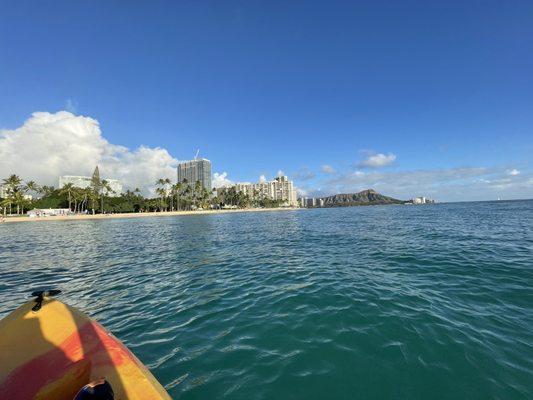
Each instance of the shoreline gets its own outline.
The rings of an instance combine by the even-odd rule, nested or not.
[[[260,208],[238,209],[216,210],[186,211],[149,212],[109,214],[82,214],[62,216],[55,216],[37,217],[31,218],[27,216],[7,217],[1,222],[6,223],[29,222],[63,221],[96,220],[101,219],[105,220],[109,219],[132,218],[155,217],[204,215],[232,213],[255,212],[288,211],[292,211],[299,210],[299,208],[283,208]]]

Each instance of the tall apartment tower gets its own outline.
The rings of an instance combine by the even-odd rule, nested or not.
[[[202,187],[210,191],[211,191],[211,161],[200,157],[199,159],[196,159],[179,163],[177,169],[177,178],[180,183],[185,179],[187,180],[188,184],[193,185],[198,181],[201,183]]]
[[[261,182],[253,184],[251,183],[237,183],[231,186],[238,192],[242,192],[248,195],[252,198],[257,198],[262,199],[266,198],[276,200],[281,200],[285,205],[294,207],[298,205],[297,194],[292,181],[289,180],[287,176],[280,176],[271,181]]]

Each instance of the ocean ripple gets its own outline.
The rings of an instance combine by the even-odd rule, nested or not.
[[[33,289],[47,287],[62,288],[61,298],[95,318],[122,340],[153,372],[174,398],[225,398],[229,399],[420,398],[444,399],[533,398],[533,201],[465,203],[415,207],[391,206],[332,209],[92,221],[70,221],[0,225],[0,316],[4,316],[24,301]]]

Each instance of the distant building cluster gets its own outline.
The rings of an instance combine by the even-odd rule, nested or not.
[[[320,198],[311,198],[303,197],[298,200],[300,208],[309,208],[324,207],[325,201],[324,203],[324,199]]]
[[[282,201],[284,205],[294,207],[298,205],[296,193],[293,182],[289,180],[287,176],[280,176],[271,181],[260,182],[256,183],[239,183],[219,189],[226,190],[232,187],[238,192],[243,193],[253,199],[266,199]],[[196,182],[200,182],[202,188],[211,191],[212,185],[212,170],[210,160],[203,158],[195,158],[195,159],[179,163],[177,167],[177,181],[181,183],[186,182],[190,185],[194,185]]]
[[[92,183],[92,177],[84,176],[77,176],[65,175],[59,177],[59,189],[63,188],[65,185],[70,184],[77,188],[85,189],[90,187]],[[121,182],[115,179],[105,179],[105,180],[111,189],[110,191],[106,190],[104,194],[110,197],[117,197],[121,195],[123,188]]]
[[[240,183],[217,189],[221,191],[234,188],[236,193],[242,193],[249,196],[253,200],[270,200],[279,201],[283,206],[292,207],[308,207],[323,206],[324,201],[321,199],[305,199],[305,204],[300,204],[302,199],[298,200],[293,181],[289,180],[285,175],[277,177],[270,181],[263,181],[255,183]],[[198,158],[198,154],[193,160],[184,161],[179,163],[176,170],[178,183],[194,186],[199,182],[202,188],[210,192],[212,191],[212,169],[210,160],[203,158]],[[58,188],[61,189],[69,184],[76,188],[84,189],[92,187],[94,176],[100,177],[97,166],[93,176],[65,175],[59,177]],[[111,197],[119,197],[123,192],[123,185],[118,179],[101,179],[106,181],[107,185],[110,189],[104,189],[104,195]],[[4,186],[0,186],[0,198],[4,198],[8,197],[8,189]],[[43,211],[42,215],[46,215]]]
[[[435,201],[425,197],[416,197],[411,200],[412,204],[417,204],[415,205],[422,204],[431,204],[435,203]]]
[[[209,159],[199,158],[201,159],[196,159],[179,163],[177,167],[177,181],[181,183],[185,180],[190,185],[194,185],[198,180],[203,188],[211,192],[211,163]]]
[[[8,198],[10,195],[10,190],[8,186],[4,185],[0,185],[0,198]],[[24,195],[23,193],[23,198],[26,200],[30,200],[30,202],[33,198],[34,197],[30,194],[25,193]]]
[[[269,181],[254,183],[240,183],[220,189],[228,189],[232,187],[235,188],[236,192],[241,192],[253,199],[266,199],[282,201],[285,206],[297,207],[298,205],[296,191],[293,182],[289,180],[287,176],[280,176],[271,181]]]

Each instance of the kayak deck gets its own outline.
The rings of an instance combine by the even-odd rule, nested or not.
[[[171,399],[165,390],[142,363],[116,338],[99,324],[79,311],[55,299],[44,297],[40,310],[32,311],[36,301],[29,301],[0,321],[0,399],[43,399],[72,400],[76,394],[85,384],[104,377],[112,386],[116,399],[145,400]]]

